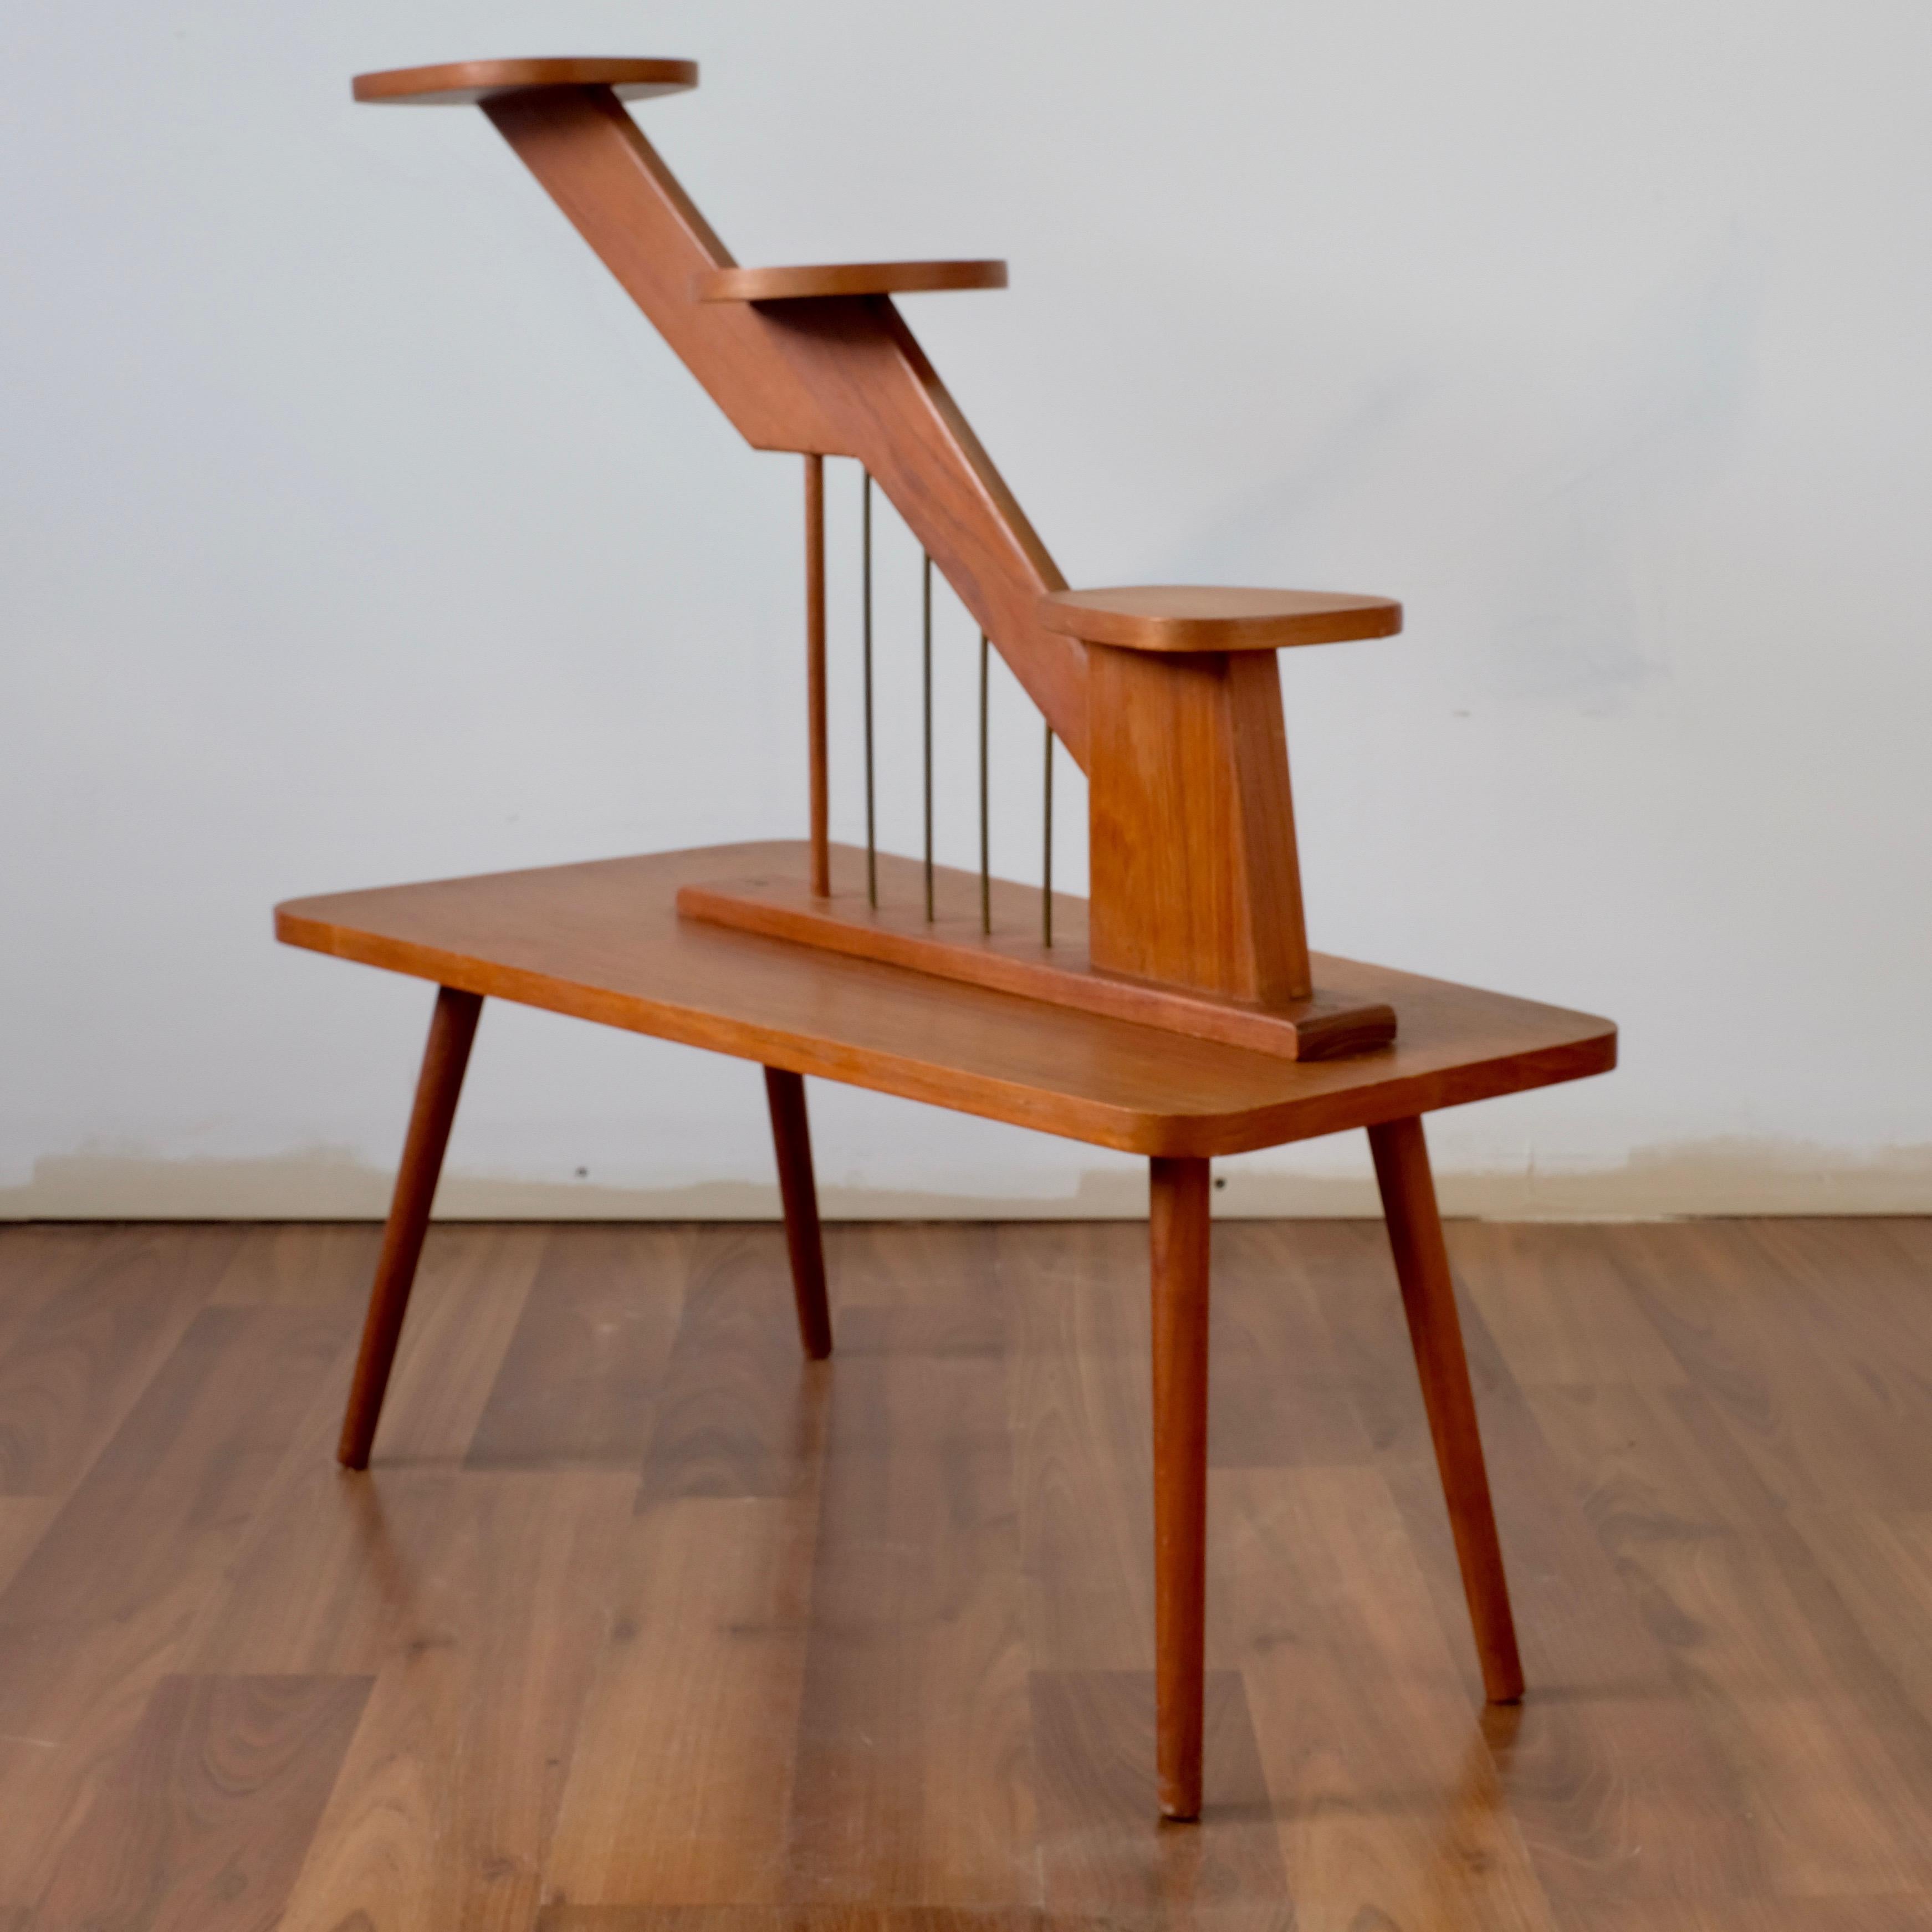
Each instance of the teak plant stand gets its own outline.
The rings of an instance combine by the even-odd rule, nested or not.
[[[806,457],[810,837],[431,882],[286,902],[276,913],[282,940],[430,981],[439,991],[338,1453],[348,1467],[366,1467],[481,1007],[492,996],[754,1060],[764,1066],[802,1347],[820,1359],[832,1346],[802,1076],[812,1074],[1145,1156],[1150,1166],[1159,1795],[1166,1816],[1191,1820],[1201,1807],[1211,1159],[1355,1128],[1367,1130],[1488,1696],[1513,1702],[1523,1682],[1421,1119],[1429,1111],[1606,1071],[1616,1062],[1616,1029],[1605,1020],[1310,952],[1304,933],[1276,651],[1394,632],[1402,614],[1385,598],[1184,587],[1070,592],[892,305],[892,292],[1004,286],[1000,262],[917,262],[752,269],[736,266],[620,103],[695,85],[687,62],[560,60],[472,63],[362,76],[358,98],[477,103],[750,442]],[[860,459],[1089,778],[1091,902],[934,866],[830,842],[824,741],[824,457]]]

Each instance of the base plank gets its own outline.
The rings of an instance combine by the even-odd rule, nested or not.
[[[879,904],[869,903],[861,854],[841,846],[832,852],[830,894],[815,894],[805,879],[779,870],[684,885],[676,897],[681,916],[887,964],[1210,1042],[1309,1061],[1351,1057],[1388,1045],[1396,1035],[1396,1013],[1387,1003],[1317,988],[1309,998],[1268,1008],[1103,972],[1091,964],[1086,900],[1054,893],[1051,944],[1043,940],[1040,892],[1000,879],[990,884],[991,931],[984,929],[979,875],[946,866],[934,868],[934,919],[926,918],[922,865],[894,855],[878,854]]]

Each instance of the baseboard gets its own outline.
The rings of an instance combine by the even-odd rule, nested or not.
[[[1590,1168],[1438,1172],[1438,1191],[1446,1214],[1491,1220],[1634,1220],[1762,1214],[1913,1214],[1932,1213],[1932,1145],[1862,1156],[1786,1142],[1727,1139],[1637,1151],[1621,1163]],[[346,1156],[323,1153],[254,1160],[165,1160],[93,1154],[46,1156],[24,1184],[0,1190],[0,1220],[360,1220],[380,1219],[386,1210],[391,1174]],[[778,1216],[776,1186],[728,1181],[656,1190],[458,1172],[446,1177],[436,1210],[441,1218],[469,1220],[765,1220]],[[1047,1197],[824,1186],[820,1203],[832,1220],[1116,1219],[1145,1213],[1145,1182],[1130,1168],[1089,1169],[1070,1190]],[[1238,1218],[1356,1217],[1378,1211],[1368,1177],[1307,1175],[1266,1166],[1251,1156],[1216,1172],[1216,1212]]]

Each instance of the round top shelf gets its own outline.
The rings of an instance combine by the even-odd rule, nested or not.
[[[876,295],[1004,288],[1008,285],[1007,264],[1003,260],[953,260],[723,268],[703,272],[694,279],[694,293],[700,302],[773,302]]]
[[[1089,642],[1164,653],[1256,650],[1386,636],[1400,632],[1402,614],[1400,603],[1385,598],[1349,594],[1230,587],[1157,586],[1055,592],[1041,597],[1037,611],[1045,628]]]
[[[353,99],[366,103],[405,101],[416,104],[475,104],[496,96],[542,88],[601,86],[610,88],[622,99],[638,99],[693,88],[698,85],[698,67],[694,61],[664,58],[543,58],[469,61],[360,74],[352,82]]]

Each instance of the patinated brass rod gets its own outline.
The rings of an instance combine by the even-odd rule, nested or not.
[[[988,710],[989,645],[985,632],[980,635],[979,782],[980,785],[980,903],[982,934],[991,934],[989,796],[989,737]]]
[[[874,795],[874,712],[872,662],[872,481],[868,470],[862,469],[862,635],[865,790],[865,810],[868,903],[875,908],[878,904],[877,856]]]
[[[932,560],[928,554],[923,559],[922,591],[922,682],[925,912],[929,922],[934,919],[932,692]]]
[[[1045,729],[1043,889],[1042,892],[1042,944],[1048,948],[1052,945],[1053,777],[1054,734],[1050,722]]]
[[[817,896],[830,896],[826,720],[824,520],[823,457],[815,452],[805,456],[807,635],[807,692],[810,776],[811,891]]]

